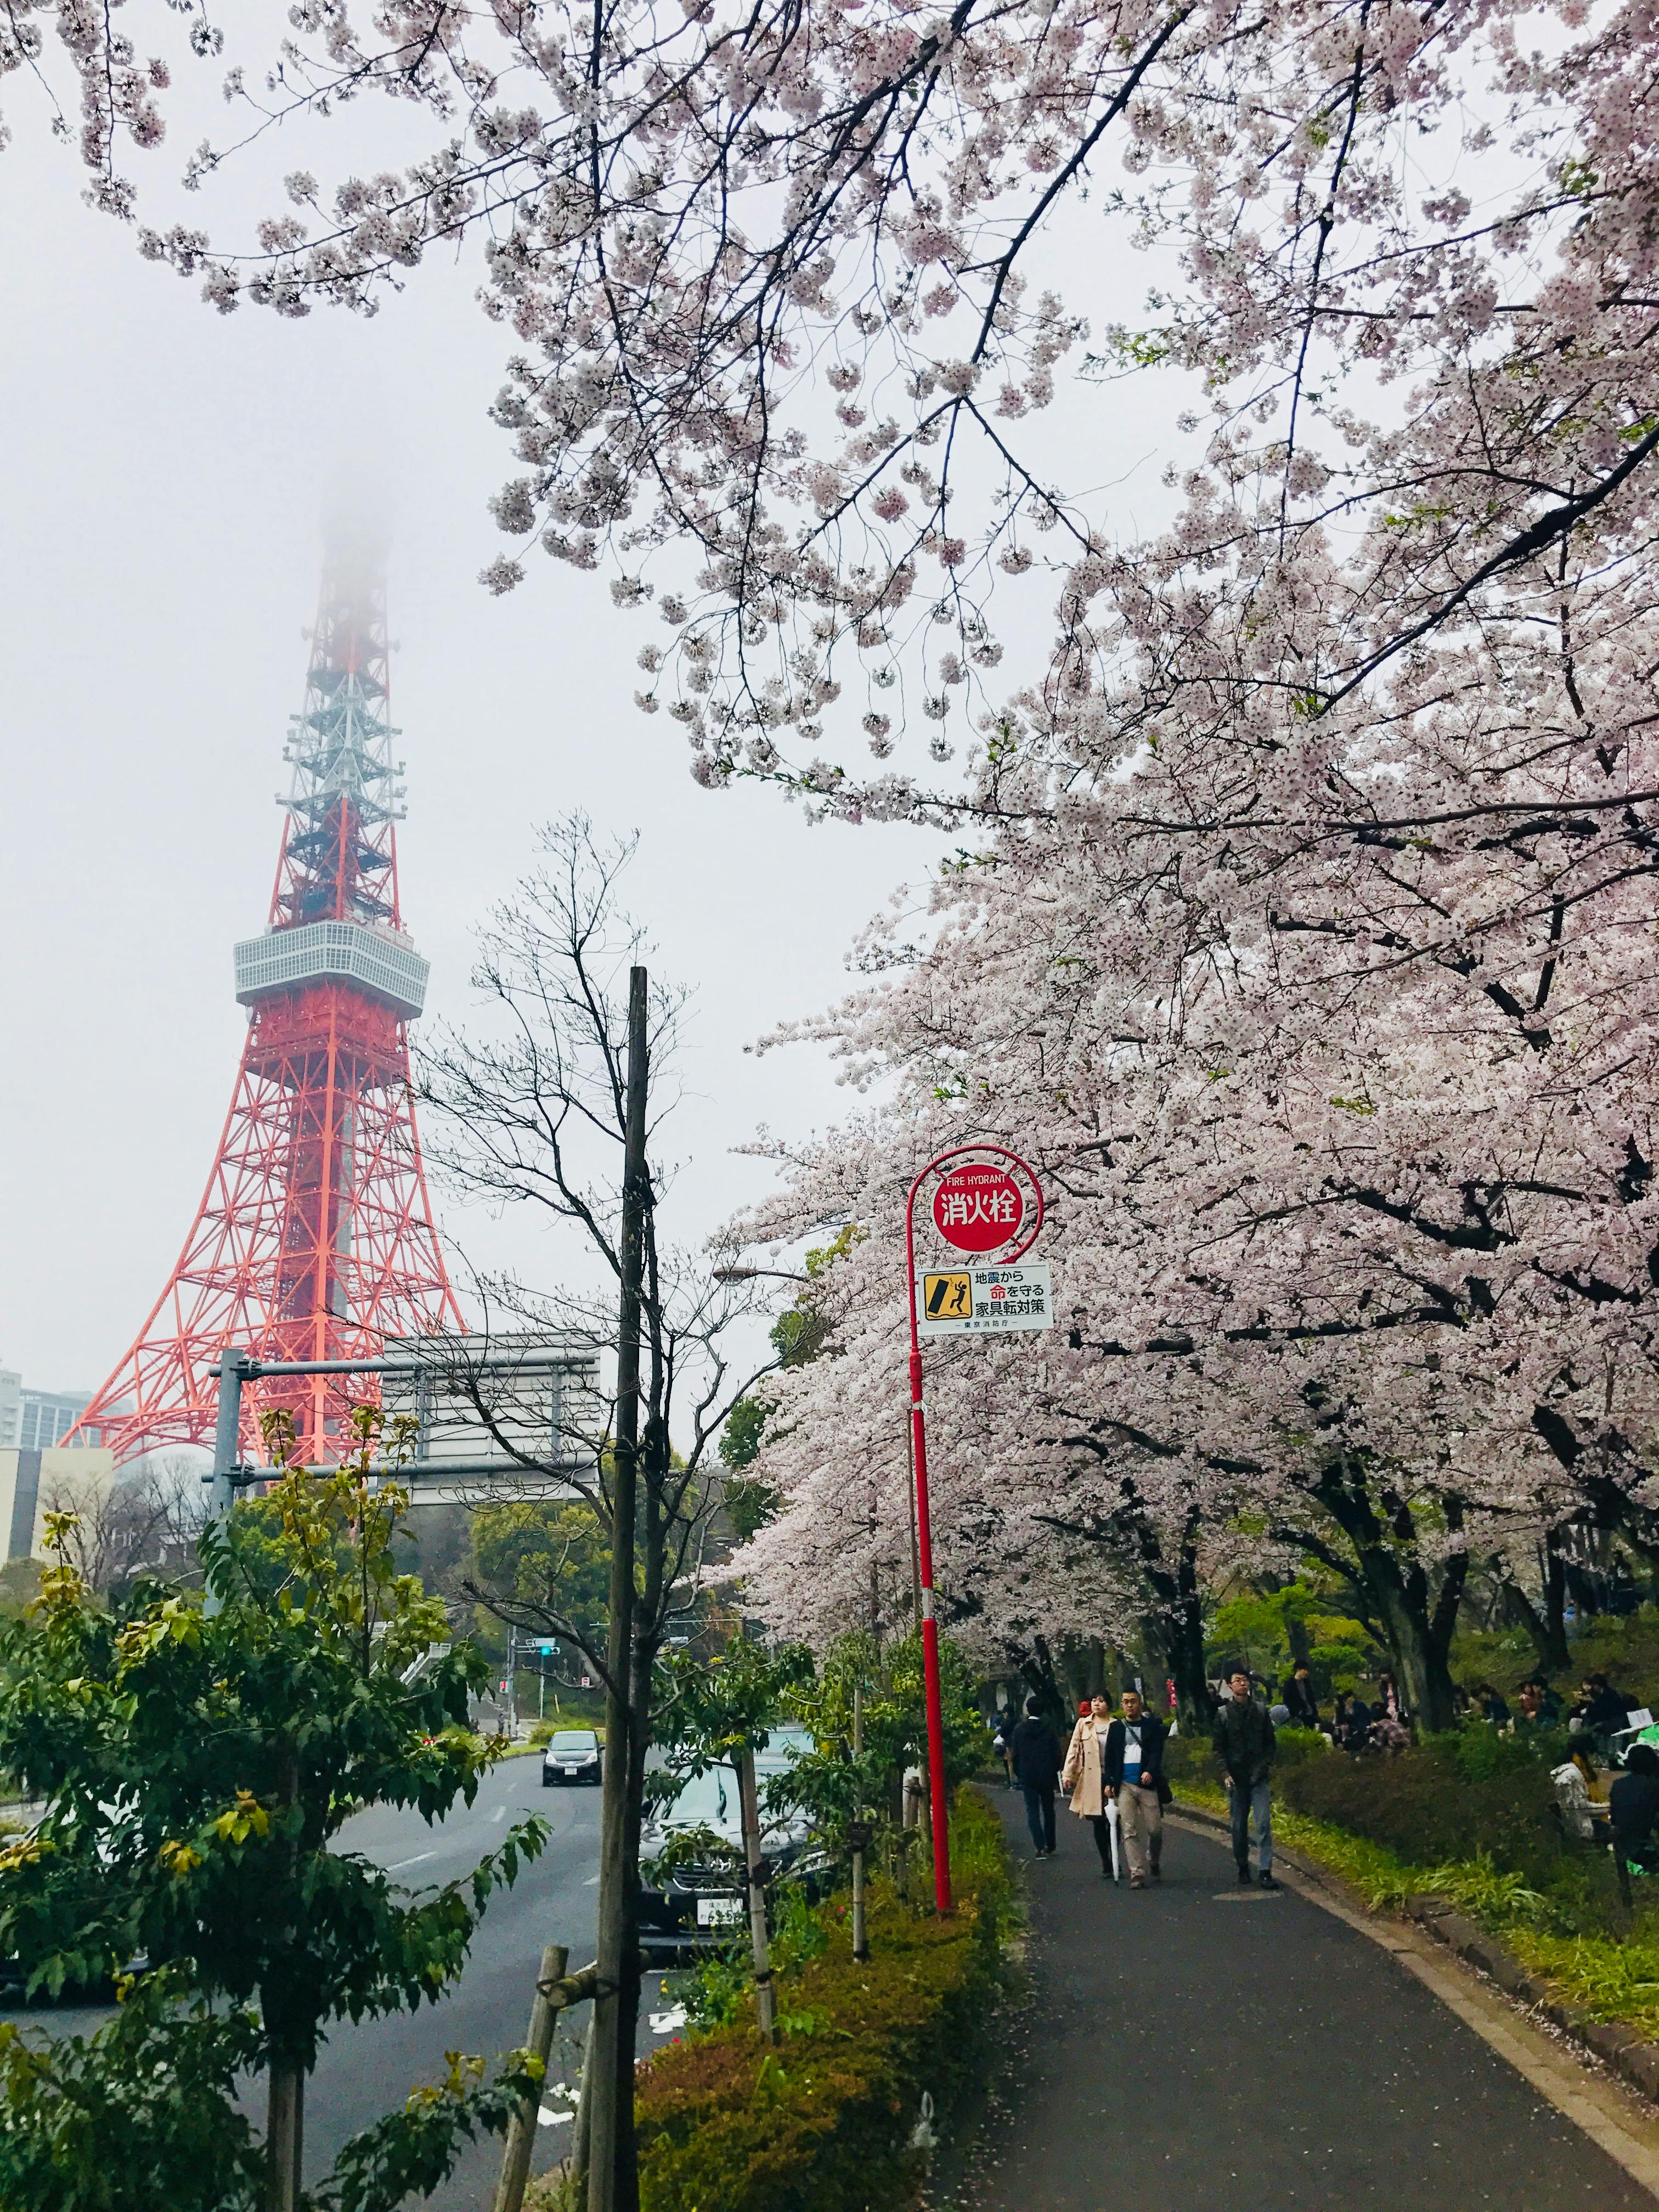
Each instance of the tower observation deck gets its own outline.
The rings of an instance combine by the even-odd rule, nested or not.
[[[121,1461],[173,1443],[210,1442],[216,1417],[214,1366],[222,1346],[237,1343],[266,1360],[375,1358],[388,1336],[406,1339],[461,1328],[434,1223],[419,1146],[410,1082],[407,1027],[423,1007],[428,970],[402,925],[396,839],[404,793],[390,720],[384,576],[378,561],[339,552],[325,569],[302,713],[294,718],[284,756],[292,764],[282,845],[265,929],[234,946],[234,991],[250,1019],[233,1099],[204,1198],[176,1266],[137,1338],[82,1415],[74,1436],[112,1446]],[[261,1409],[285,1404],[310,1461],[338,1456],[341,1418],[349,1400],[374,1395],[373,1380],[333,1377],[268,1379],[245,1394],[250,1449]]]

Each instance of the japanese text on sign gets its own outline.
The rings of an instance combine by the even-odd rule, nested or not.
[[[922,1336],[1004,1333],[1053,1327],[1051,1272],[1048,1263],[1024,1263],[1006,1267],[988,1267],[925,1273],[918,1327]]]
[[[1000,1167],[977,1163],[956,1170],[941,1179],[933,1196],[933,1212],[935,1226],[945,1241],[962,1250],[987,1253],[1012,1241],[1019,1231],[1025,1209],[1025,1199],[1014,1178]]]
[[[941,1194],[939,1214],[942,1226],[988,1224],[1013,1228],[1020,1220],[1022,1210],[1018,1192],[1010,1186],[993,1190],[947,1189]]]

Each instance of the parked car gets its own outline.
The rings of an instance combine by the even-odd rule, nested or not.
[[[640,1944],[645,1965],[659,1966],[721,1948],[744,1936],[747,1918],[739,1792],[735,1769],[720,1765],[684,1784],[676,1795],[649,1808],[640,1850],[646,1880],[640,1896]],[[813,1842],[806,1820],[799,1812],[769,1817],[762,1803],[762,1860],[767,1881],[783,1875],[800,1882],[815,1899],[827,1885],[830,1856]],[[776,1729],[755,1761],[763,1796],[767,1778],[786,1767],[811,1741],[803,1730]]]
[[[543,1751],[542,1784],[547,1787],[570,1783],[601,1784],[603,1772],[603,1753],[596,1734],[589,1729],[555,1732]]]

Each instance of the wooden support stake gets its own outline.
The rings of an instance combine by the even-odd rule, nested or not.
[[[596,1994],[597,1967],[590,1966],[574,1975],[566,1975],[568,1955],[566,1947],[549,1944],[543,1952],[526,2045],[546,2070],[559,2012]],[[542,2093],[539,2087],[533,2097],[524,2101],[510,2122],[494,2212],[521,2212],[536,2133]]]

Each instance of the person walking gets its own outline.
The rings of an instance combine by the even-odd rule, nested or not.
[[[1036,1857],[1041,1859],[1055,1855],[1055,1795],[1060,1761],[1052,1729],[1041,1717],[1040,1703],[1034,1695],[1026,1699],[1024,1717],[1015,1726],[1008,1741],[1012,1774],[1023,1795]]]
[[[1006,1787],[1012,1790],[1018,1786],[1015,1777],[1011,1739],[1017,1723],[1009,1723],[1006,1714],[1000,1711],[994,1724],[994,1751],[1005,1770]]]
[[[1231,1838],[1240,1882],[1249,1887],[1253,1880],[1249,1861],[1250,1831],[1254,1826],[1261,1887],[1271,1890],[1279,1887],[1272,1873],[1272,1845],[1270,1775],[1276,1747],[1274,1728],[1266,1708],[1252,1697],[1249,1674],[1241,1666],[1231,1672],[1228,1695],[1218,1711],[1212,1742],[1230,1794]]]
[[[1160,1789],[1163,1756],[1167,1731],[1160,1718],[1146,1711],[1140,1692],[1127,1689],[1122,1695],[1122,1717],[1110,1723],[1104,1747],[1104,1781],[1108,1797],[1117,1804],[1123,1852],[1127,1862],[1131,1889],[1144,1889],[1149,1878],[1160,1881],[1163,1823]]]
[[[1074,1816],[1087,1819],[1092,1827],[1104,1879],[1113,1880],[1109,1803],[1105,1784],[1106,1745],[1112,1724],[1110,1699],[1103,1691],[1082,1705],[1060,1778],[1062,1786],[1071,1791],[1070,1806]]]

